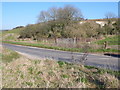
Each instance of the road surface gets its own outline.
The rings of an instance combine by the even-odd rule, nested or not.
[[[57,60],[69,62],[80,63],[82,56],[83,58],[84,53],[80,53],[76,52],[73,53],[66,51],[55,50],[49,49],[40,48],[27,46],[16,45],[10,44],[3,44],[4,47],[5,45],[5,47],[21,53],[27,54],[33,57],[42,58],[47,58]],[[103,68],[108,68],[114,70],[120,70],[120,66],[117,64],[120,62],[118,58],[116,57],[107,56],[103,55],[92,54],[88,54],[87,56],[87,60],[85,61],[85,65],[89,65],[98,67]]]

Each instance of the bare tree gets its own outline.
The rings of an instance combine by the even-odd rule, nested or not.
[[[38,17],[38,22],[44,22],[49,21],[48,15],[49,16],[48,12],[44,11],[41,11]]]
[[[105,14],[105,18],[108,19],[116,18],[117,17],[114,13],[110,12],[109,12]]]
[[[48,20],[46,21],[57,20],[62,20],[60,19],[68,21],[76,20],[80,20],[83,19],[83,16],[80,10],[80,9],[77,8],[71,5],[67,5],[62,8],[53,7],[49,9],[46,11],[41,11],[39,17],[38,18],[39,22],[41,19],[41,21],[45,21]]]
[[[57,20],[58,10],[58,8],[57,7],[53,7],[48,10],[48,13],[49,17],[48,15],[49,20],[55,20],[53,21]]]
[[[59,8],[58,13],[58,19],[64,20],[66,24],[72,23],[70,22],[72,21],[78,21],[84,18],[83,17],[83,16],[80,10],[77,8],[71,5],[66,5],[65,7],[61,8]]]

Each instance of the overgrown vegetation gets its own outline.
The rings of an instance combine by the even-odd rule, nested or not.
[[[58,87],[65,88],[118,88],[119,86],[119,78],[120,72],[118,71],[114,71],[101,69],[89,66],[85,66],[77,64],[78,65],[74,64],[60,61],[46,60],[32,60],[27,58],[23,56],[20,57],[16,59],[12,58],[12,61],[6,64],[6,62],[2,62],[2,72],[3,70],[2,77],[2,87],[5,88],[60,88]],[[4,57],[6,53],[10,56],[14,55],[12,54],[14,53],[10,53],[11,51],[4,48],[5,49],[3,49],[5,53],[3,53]],[[12,84],[11,82],[12,80]]]
[[[85,21],[81,12],[78,8],[74,7],[75,6],[66,5],[65,7],[61,8],[53,7],[49,9],[46,11],[41,11],[39,16],[38,19],[38,24],[34,25],[27,25],[24,29],[24,30],[20,32],[20,38],[24,39],[25,38],[30,38],[34,40],[41,41],[43,39],[53,38],[55,43],[57,44],[57,38],[73,38],[76,42],[76,43],[82,38],[94,38],[96,39],[100,37],[100,36],[107,35],[118,35],[120,30],[119,31],[118,23],[119,23],[117,19],[109,18],[108,18],[103,21],[108,22],[103,26],[102,26],[93,21],[89,22],[90,21],[80,24],[80,21]]]

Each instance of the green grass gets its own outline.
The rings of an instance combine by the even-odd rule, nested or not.
[[[6,31],[2,31],[2,33],[3,35],[11,33],[19,34],[21,30],[25,29],[23,28],[16,28],[18,29],[14,29]]]
[[[8,36],[4,39],[7,40],[16,40],[16,37],[14,36]]]
[[[59,61],[58,62],[59,66],[62,67],[65,65],[65,62]]]
[[[61,75],[62,78],[69,78],[69,76],[65,74]]]
[[[17,38],[19,35],[20,31],[24,29],[25,28],[16,28],[18,29],[14,29],[6,31],[2,31],[2,40],[17,40]]]
[[[2,42],[4,43],[15,44],[28,46],[37,47],[50,49],[61,50],[66,51],[70,51],[81,52],[82,50],[83,49],[77,48],[65,48],[52,46],[48,46],[43,44],[35,44],[31,43],[19,42],[5,41]]]
[[[106,37],[105,39],[94,42],[100,45],[103,45],[106,40],[109,46],[110,45],[120,45],[119,39],[120,41],[120,36],[115,36],[111,37]]]
[[[2,56],[2,62],[7,63],[11,62],[14,58],[14,61],[16,59],[20,57],[21,56],[17,53],[13,51],[8,49],[4,49]]]
[[[89,52],[107,52],[116,53],[120,53],[120,50],[112,49],[108,49],[110,48],[106,49],[90,49]]]
[[[15,44],[22,45],[35,47],[44,48],[50,49],[61,50],[65,51],[78,52],[84,52],[84,48],[65,48],[52,46],[48,46],[43,44],[35,44],[31,43],[19,42],[5,41],[2,42],[4,43]],[[119,53],[120,51],[120,50],[112,49],[89,49],[88,52],[115,52]]]

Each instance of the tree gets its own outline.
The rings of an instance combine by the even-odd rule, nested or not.
[[[81,12],[78,8],[75,7],[70,5],[67,5],[61,8],[53,7],[49,9],[46,11],[41,11],[38,17],[38,24],[34,25],[30,25],[26,26],[24,30],[23,31],[22,33],[21,31],[21,37],[27,38],[28,37],[32,38],[34,40],[41,40],[43,38],[52,38],[54,39],[56,44],[57,44],[57,38],[66,37],[72,37],[70,35],[74,34],[74,37],[79,37],[79,33],[75,33],[78,32],[80,31],[78,31],[79,27],[76,26],[79,21],[83,19],[83,16]],[[70,27],[68,30],[65,28]],[[67,32],[69,35],[67,36]],[[71,27],[72,26],[74,27]],[[69,32],[71,33],[68,33]]]
[[[47,24],[46,26],[45,24],[43,25],[39,24],[41,25],[37,25],[36,35],[36,39],[39,41],[45,39],[47,39],[49,36]]]
[[[54,21],[57,20],[58,10],[58,8],[57,7],[53,7],[49,9],[48,10],[48,17],[50,21]]]
[[[65,7],[61,8],[53,7],[49,9],[46,11],[41,11],[38,19],[39,22],[43,22],[47,25],[49,33],[49,36],[53,37],[55,41],[56,44],[57,42],[57,38],[61,37],[62,36],[64,31],[62,30],[66,30],[64,28],[68,25],[75,23],[77,21],[78,21],[83,18],[83,16],[80,10],[75,7],[74,7],[70,5],[66,5]]]
[[[60,38],[61,36],[61,32],[62,28],[60,23],[59,25],[59,22],[55,21],[52,21],[50,22],[46,25],[50,28],[48,28],[49,32],[48,30],[49,36],[50,37],[54,38],[55,42],[56,45],[57,43],[57,38]]]
[[[110,12],[109,12],[105,14],[105,17],[109,25],[114,21],[115,21],[117,17],[114,13]]]
[[[66,23],[64,24],[68,24],[67,25],[74,21],[79,21],[83,19],[83,16],[80,10],[77,8],[71,5],[66,5],[65,7],[61,8],[58,9],[58,20],[62,20]]]
[[[66,26],[65,29],[67,30],[63,30],[66,32],[64,32],[65,36],[69,38],[73,38],[74,42],[77,44],[79,39],[82,37],[86,37],[86,33],[83,26],[78,24],[73,24],[69,26]]]
[[[75,7],[70,5],[66,5],[65,7],[61,8],[53,7],[49,9],[46,11],[41,11],[38,17],[38,22],[54,21],[58,20],[56,21],[60,20],[59,21],[63,20],[67,22],[64,23],[69,23],[71,21],[78,21],[83,19],[83,16],[81,12],[78,8]]]
[[[48,19],[49,13],[45,11],[41,11],[38,17],[38,23],[45,22],[49,21],[49,17]]]
[[[12,29],[24,28],[24,26],[18,26]]]
[[[112,29],[109,24],[107,25],[106,23],[104,27],[103,25],[103,29],[105,33],[104,34],[104,35],[108,35],[112,34]]]
[[[105,18],[108,19],[116,18],[117,17],[114,13],[110,12],[109,12],[105,14]]]
[[[115,21],[117,22],[113,23],[114,29],[114,34],[119,35],[120,33],[120,18],[117,18],[119,19]]]
[[[86,36],[90,38],[95,37],[97,34],[97,28],[99,28],[99,24],[97,24],[94,22],[87,22],[83,24],[82,25],[83,28],[86,32]]]

